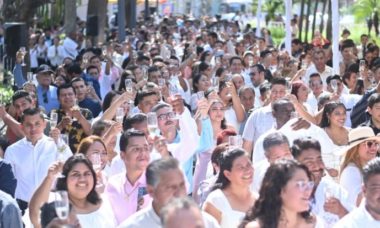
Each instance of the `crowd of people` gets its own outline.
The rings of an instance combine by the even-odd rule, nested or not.
[[[28,52],[18,51],[13,72],[15,85],[18,89],[13,95],[10,104],[0,104],[0,117],[6,127],[5,135],[0,138],[0,227],[172,227],[200,228],[269,227],[380,227],[380,158],[377,158],[380,146],[380,65],[379,47],[364,33],[359,44],[350,39],[348,30],[344,30],[340,44],[340,73],[332,69],[332,45],[318,31],[310,44],[293,37],[291,53],[286,52],[283,46],[275,47],[269,29],[263,28],[259,37],[251,26],[241,21],[227,21],[216,18],[195,19],[184,16],[175,16],[147,21],[128,33],[126,40],[118,40],[116,33],[108,34],[106,43],[93,45],[80,29],[65,36],[52,29],[30,30]]]

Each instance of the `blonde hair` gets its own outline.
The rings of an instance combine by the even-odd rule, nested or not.
[[[348,150],[345,155],[343,159],[343,161],[340,168],[340,174],[342,173],[344,169],[348,166],[349,163],[352,163],[360,169],[358,170],[362,171],[363,170],[363,166],[360,160],[359,152],[359,148],[362,143],[367,141],[364,141],[362,142]]]

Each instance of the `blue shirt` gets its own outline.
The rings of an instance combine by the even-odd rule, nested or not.
[[[93,116],[93,117],[97,117],[102,110],[101,109],[101,105],[97,102],[89,98],[85,98],[85,99],[79,102],[78,105],[82,108],[86,108],[90,110],[92,112]]]
[[[57,92],[57,87],[51,86],[50,85],[48,90],[43,89],[41,85],[38,85],[37,88],[37,96],[39,105],[43,107],[46,111],[47,115],[48,114],[50,113],[52,109],[58,109],[60,104],[59,103]]]

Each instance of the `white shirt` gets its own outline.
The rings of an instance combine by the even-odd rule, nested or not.
[[[256,110],[248,117],[244,130],[243,135],[243,139],[251,142],[255,143],[260,136],[261,135],[267,131],[272,128],[272,127],[275,122],[275,120],[272,114],[272,111],[270,103],[268,106],[263,107]]]
[[[363,179],[362,174],[358,167],[352,163],[349,163],[348,166],[341,171],[340,181],[340,185],[344,188],[349,192],[349,197],[348,199],[351,204],[356,205],[357,199],[358,196],[361,191],[361,187],[363,182]]]
[[[180,138],[180,142],[176,143],[170,143],[166,146],[168,146],[168,150],[172,153],[173,157],[175,158],[182,164],[186,162],[195,154],[196,148],[199,142],[199,136],[197,132],[197,126],[195,120],[191,116],[191,114],[189,110],[185,108],[184,112],[179,116],[179,124],[180,130],[178,131]]]
[[[263,179],[267,170],[270,166],[270,164],[267,159],[266,159],[254,164],[254,175],[253,182],[251,186],[251,190],[254,192],[258,192],[259,193]]]
[[[68,57],[72,59],[75,59],[78,54],[78,53],[77,49],[78,45],[75,41],[68,37],[66,37],[63,42],[63,46],[65,53],[64,58]]]
[[[314,200],[311,205],[312,212],[323,220],[325,227],[330,227],[340,220],[339,216],[325,211],[324,208],[324,204],[326,200],[326,189],[332,194],[334,198],[337,198],[346,210],[350,211],[354,209],[354,205],[351,204],[348,200],[348,192],[339,185],[332,179],[328,176],[324,176],[321,180],[315,192]]]
[[[322,73],[317,70],[314,64],[313,64],[307,68],[305,74],[303,78],[303,80],[308,86],[309,84],[310,75],[314,73],[319,73],[321,77],[321,79],[323,83],[323,88],[326,89],[327,87],[327,85],[326,80],[328,76],[334,75],[334,73],[333,68],[329,67],[330,66],[325,65],[325,69]]]
[[[63,46],[59,45],[57,48],[55,45],[48,47],[47,55],[48,59],[49,59],[52,66],[58,66],[62,64],[64,58],[65,52]]]
[[[58,153],[55,141],[51,138],[43,135],[41,139],[37,141],[36,145],[34,147],[25,137],[17,142],[9,146],[6,151],[4,160],[6,160],[10,162],[17,181],[17,185],[15,194],[15,198],[29,202],[33,193],[41,183],[46,176],[50,165],[56,161]],[[72,153],[67,145],[62,157],[65,160],[72,155]]]
[[[140,228],[144,227],[149,228],[160,228],[162,227],[161,222],[159,217],[154,210],[151,203],[151,205],[145,208],[144,208],[131,216],[123,222],[117,227],[122,228]],[[202,215],[204,223],[206,228],[218,228],[220,227],[217,222],[213,217],[206,213],[202,211]]]
[[[318,113],[318,98],[322,95],[329,93],[325,91],[323,91],[317,98],[311,91],[308,95],[308,97],[306,102],[311,108],[313,112],[314,113]]]
[[[365,200],[363,200],[359,207],[355,209],[340,220],[335,226],[335,228],[371,228],[380,227],[380,221],[374,219],[370,213],[369,215],[369,213],[365,207]]]
[[[362,95],[352,94],[343,94],[339,97],[339,101],[343,103],[345,106],[347,111],[346,112],[346,117],[345,126],[347,127],[351,127],[351,121],[350,114],[352,110],[352,109],[357,102],[362,98]]]

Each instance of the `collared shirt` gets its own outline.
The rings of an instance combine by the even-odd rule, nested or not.
[[[146,194],[141,198],[142,193],[141,189],[146,188],[146,180],[145,173],[141,174],[140,178],[136,182],[133,186],[128,180],[125,173],[118,174],[111,177],[108,182],[105,191],[105,195],[108,199],[112,207],[118,225],[125,220],[137,211],[138,211],[138,208],[144,208],[150,204],[151,200],[150,195]],[[140,197],[140,206],[138,202]]]
[[[41,183],[46,176],[50,165],[56,161],[58,153],[57,146],[53,139],[44,135],[37,141],[36,145],[33,146],[31,142],[26,139],[25,137],[7,148],[5,155],[5,160],[10,162],[15,176],[17,180],[17,185],[15,195],[16,198],[29,202],[33,193]],[[65,150],[62,154],[65,160],[73,154],[67,145]]]
[[[65,129],[63,129],[62,133],[68,134],[69,138],[69,145],[71,150],[76,152],[77,148],[78,148],[79,144],[83,138],[87,137],[87,136],[82,126],[79,122],[78,120],[73,120],[70,126],[69,124]],[[84,108],[80,108],[80,111],[84,118],[90,122],[93,118],[93,116],[90,110]],[[58,111],[57,109],[58,119],[58,124],[66,114],[63,109],[59,109]]]
[[[249,116],[244,129],[243,135],[243,139],[251,142],[255,143],[260,136],[261,135],[267,131],[272,128],[272,127],[275,122],[275,120],[272,114],[272,111],[270,103],[268,106],[263,107],[256,110]]]
[[[159,217],[154,210],[152,204],[149,205],[149,206],[143,209],[132,216],[130,217],[119,225],[118,228],[143,228],[141,227],[148,228],[161,228],[162,226],[161,222]],[[220,227],[216,220],[211,216],[205,212],[201,211],[203,219],[205,226],[205,228],[218,228]]]
[[[59,107],[59,103],[57,95],[57,88],[53,86],[49,86],[49,88],[50,89],[46,90],[39,85],[37,87],[37,96],[39,103],[45,110],[47,114],[51,112],[52,109],[56,109]]]
[[[363,200],[359,207],[355,209],[340,220],[335,226],[335,228],[362,228],[364,227],[369,228],[376,227],[380,227],[380,221],[373,218],[372,216],[367,210],[365,206],[366,204],[365,200]]]

